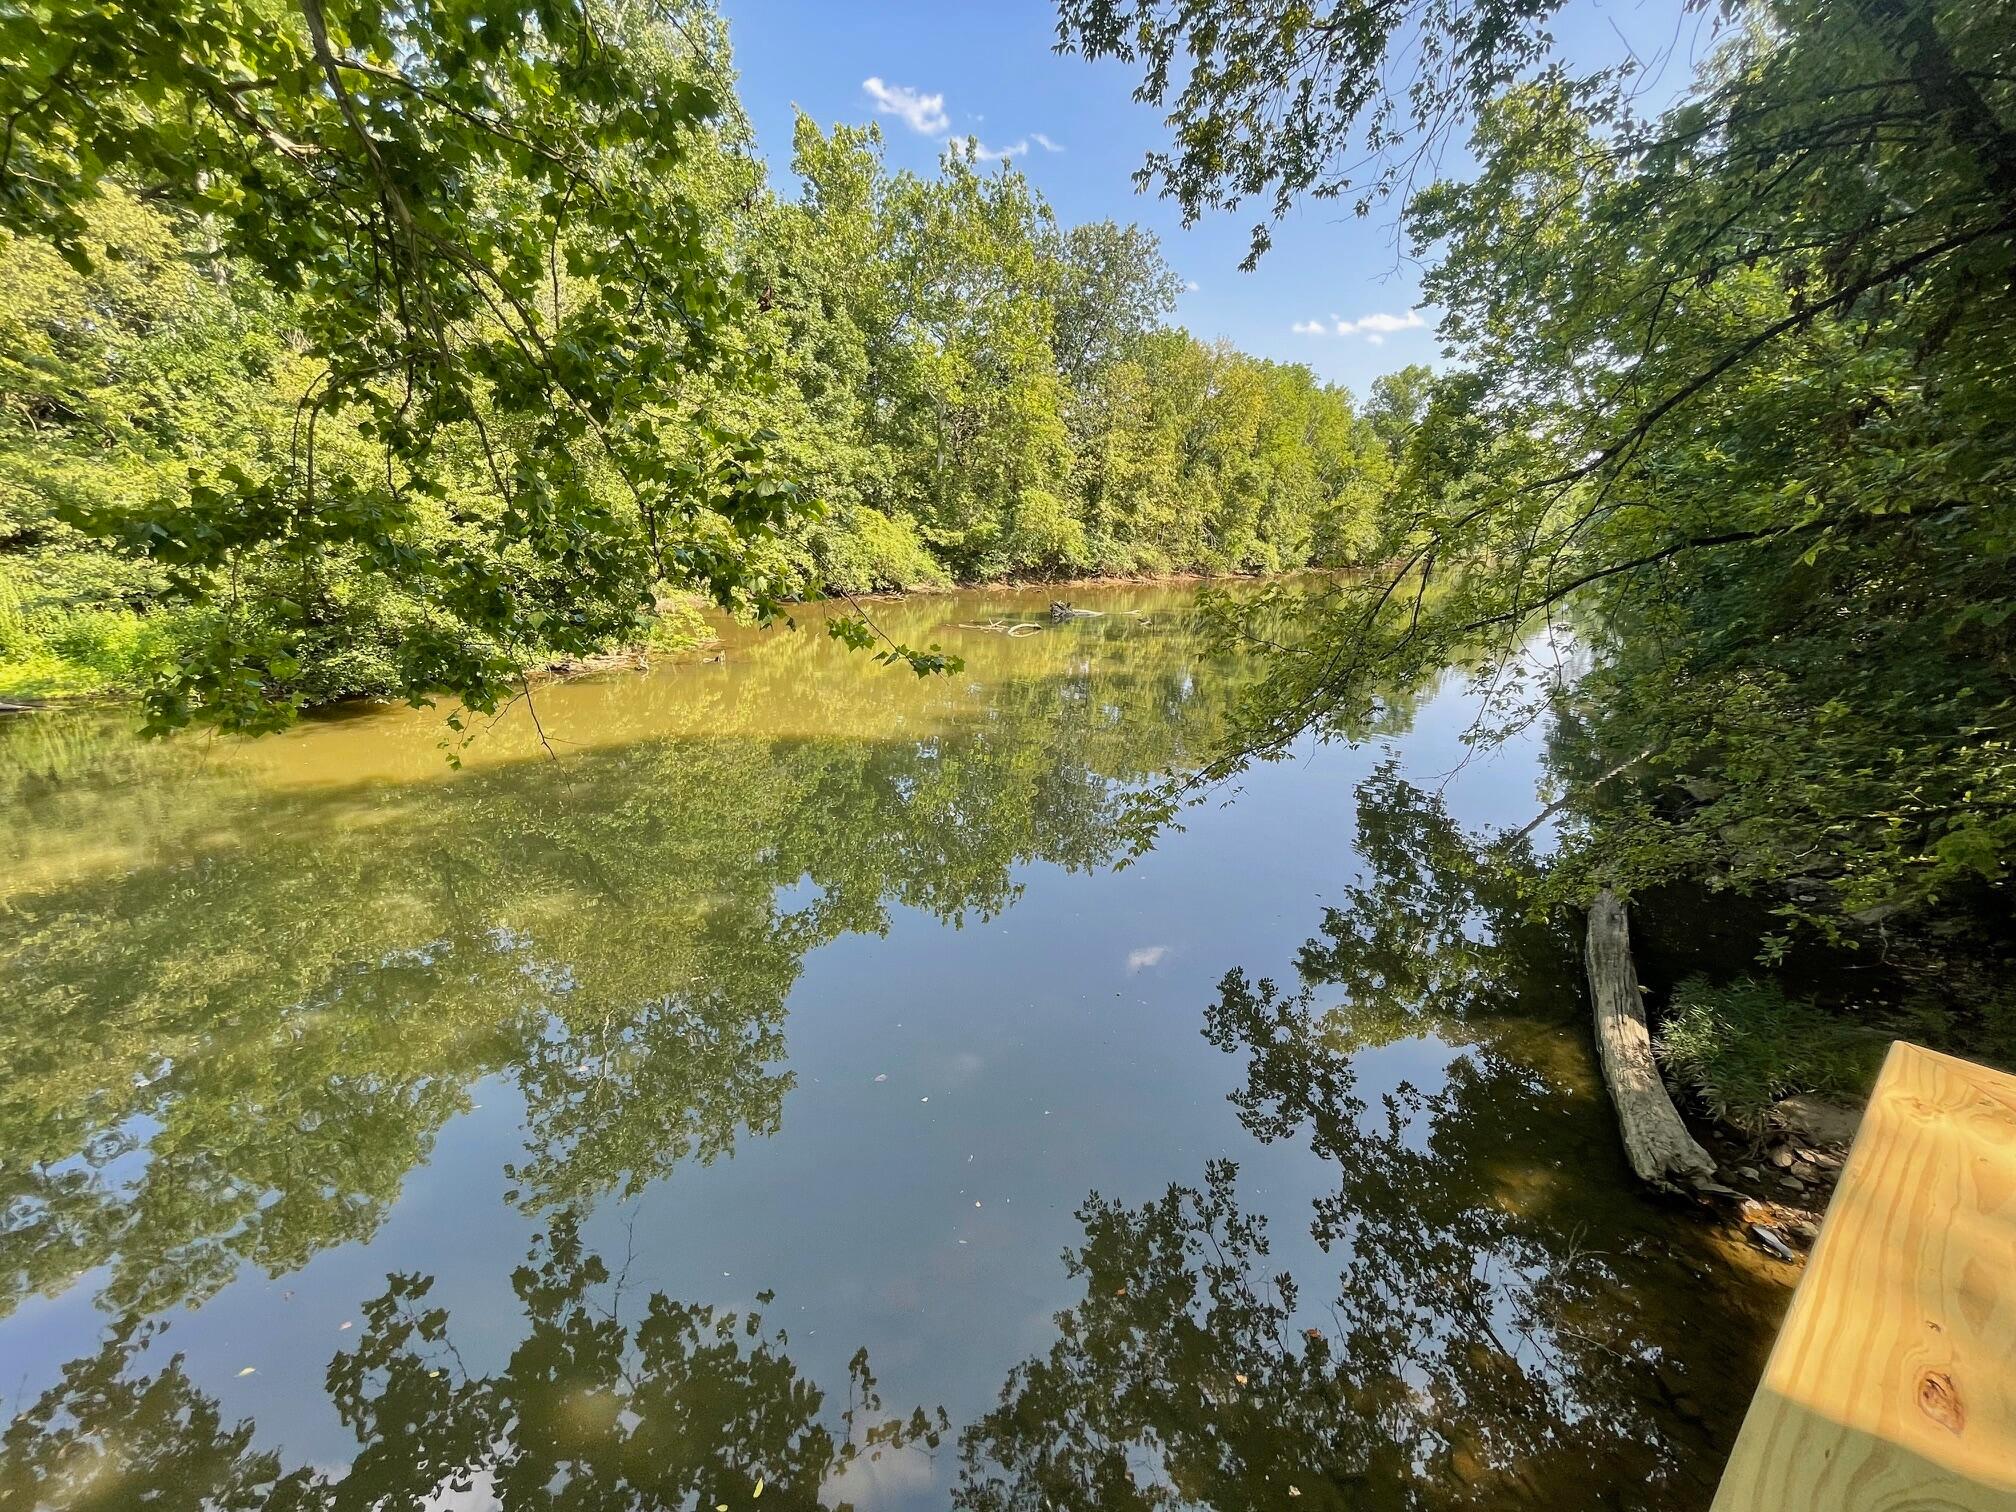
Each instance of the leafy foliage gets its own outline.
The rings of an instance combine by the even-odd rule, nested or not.
[[[1224,24],[1203,6],[1065,4],[1066,38],[1145,63],[1143,91],[1159,96],[1177,46],[1212,63],[1192,71],[1176,112],[1178,155],[1149,164],[1192,206],[1272,185],[1320,192],[1330,160],[1416,147],[1459,118],[1470,125],[1474,175],[1410,188],[1404,218],[1458,368],[1436,383],[1406,437],[1381,551],[1396,568],[1321,598],[1242,721],[1240,760],[1277,753],[1305,728],[1346,737],[1385,685],[1455,661],[1474,667],[1485,708],[1470,736],[1484,744],[1551,716],[1565,827],[1551,896],[1573,903],[1601,882],[1636,891],[1676,878],[1767,896],[1785,923],[1760,949],[1774,960],[1795,931],[1885,951],[1975,1003],[1984,1045],[2008,1041],[2004,922],[2016,839],[2016,640],[2012,640],[2012,278],[2016,249],[2016,97],[2004,62],[2016,40],[2008,10],[1912,0],[1781,0],[1740,6],[1690,92],[1655,120],[1635,111],[1628,77],[1581,73],[1544,52],[1536,8],[1252,6]],[[1386,104],[1349,75],[1413,29],[1425,32],[1423,86]]]
[[[172,493],[58,502],[56,518],[155,567],[171,600],[207,610],[148,700],[156,729],[201,717],[235,729],[270,729],[306,698],[295,677],[321,646],[331,569],[414,601],[389,669],[394,690],[417,698],[441,688],[485,709],[513,682],[524,646],[586,652],[633,627],[655,577],[768,604],[738,545],[773,532],[799,502],[795,487],[769,476],[757,438],[700,419],[684,452],[661,447],[656,429],[689,376],[733,366],[739,284],[678,174],[724,103],[700,73],[636,30],[642,14],[568,6],[439,3],[404,9],[304,0],[297,6],[41,5],[0,11],[0,110],[8,123],[0,171],[0,227],[45,242],[80,274],[97,268],[94,210],[106,185],[126,185],[175,216],[208,277],[286,299],[286,334],[310,365],[285,445],[262,457],[204,457]],[[348,458],[322,447],[325,423],[347,431]],[[693,533],[703,515],[723,527],[718,539]]]
[[[1211,210],[1233,210],[1250,198],[1266,196],[1272,219],[1280,219],[1304,192],[1318,198],[1351,198],[1359,215],[1411,183],[1472,112],[1547,53],[1543,24],[1560,0],[1416,0],[1400,5],[1362,0],[1260,0],[1229,7],[1206,0],[1059,0],[1060,49],[1134,65],[1142,71],[1135,99],[1170,109],[1171,149],[1150,152],[1135,181],[1179,202],[1187,226]],[[1271,244],[1270,223],[1253,227],[1249,271]]]
[[[1855,1099],[1864,1098],[1874,1081],[1888,1043],[1886,1036],[1853,1026],[1820,1011],[1809,1001],[1789,997],[1775,984],[1748,980],[1717,986],[1697,976],[1676,987],[1655,1044],[1664,1067],[1701,1099],[1712,1116],[1753,1133],[1762,1133],[1769,1106],[1784,1097],[1801,1092]]]
[[[1250,571],[1357,559],[1390,451],[1341,391],[1165,328],[1180,284],[1148,232],[1109,221],[1065,228],[1024,177],[949,151],[935,176],[887,172],[877,131],[797,123],[794,199],[771,190],[736,101],[724,26],[695,0],[636,7],[426,7],[410,14],[305,1],[261,10],[4,12],[0,112],[13,118],[0,198],[0,699],[112,691],[144,695],[157,733],[194,720],[268,730],[304,706],[358,693],[494,708],[534,665],[650,638],[651,617],[695,591],[760,620],[791,598],[1087,572]],[[886,642],[865,614],[839,632],[924,673],[957,659]]]

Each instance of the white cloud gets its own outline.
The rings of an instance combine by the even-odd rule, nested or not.
[[[939,135],[949,129],[949,117],[946,112],[942,93],[925,94],[905,86],[885,84],[881,78],[871,76],[863,82],[863,88],[875,101],[878,112],[897,115],[914,131],[927,135]]]
[[[1186,281],[1185,286],[1186,292],[1194,293],[1199,291],[1200,286],[1197,280],[1192,279]]]
[[[1426,322],[1418,310],[1408,310],[1403,314],[1375,313],[1364,316],[1353,322],[1333,317],[1335,333],[1339,335],[1364,334],[1376,344],[1387,334],[1425,326]]]
[[[1130,975],[1159,964],[1169,952],[1169,947],[1165,945],[1154,945],[1133,950],[1128,954],[1126,964],[1127,970]]]
[[[1383,345],[1388,335],[1401,331],[1425,327],[1427,322],[1417,309],[1398,314],[1377,312],[1352,320],[1346,320],[1332,313],[1328,323],[1319,320],[1297,321],[1292,326],[1293,333],[1300,335],[1318,335],[1335,334],[1339,336],[1361,335],[1371,345]]]
[[[1028,139],[1022,139],[1001,148],[990,148],[975,137],[969,136],[964,138],[954,138],[946,144],[947,155],[955,159],[963,158],[969,161],[1006,161],[1029,154],[1030,148]]]
[[[943,93],[926,93],[908,86],[888,84],[877,75],[863,80],[863,89],[874,102],[878,113],[896,115],[912,130],[926,136],[941,137],[949,132],[951,124]],[[990,147],[975,137],[954,138],[945,143],[948,155],[970,161],[1007,161],[1030,154],[1032,140],[1046,152],[1061,153],[1064,147],[1040,131],[1001,147]],[[984,115],[971,117],[975,122],[984,121]]]

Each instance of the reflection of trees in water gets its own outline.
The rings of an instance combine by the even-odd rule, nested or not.
[[[1334,1287],[1270,1271],[1266,1220],[1244,1208],[1232,1162],[1211,1162],[1201,1183],[1132,1209],[1093,1194],[1079,1212],[1086,1240],[1065,1262],[1086,1288],[1049,1351],[1012,1371],[996,1409],[965,1432],[959,1504],[970,1509],[1209,1507],[1443,1508],[1517,1505],[1685,1507],[1704,1503],[1741,1399],[1701,1402],[1744,1370],[1728,1358],[1760,1320],[1723,1314],[1628,1193],[1563,1174],[1568,1167],[1618,1164],[1583,1074],[1556,1075],[1574,1006],[1572,941],[1518,913],[1516,885],[1495,883],[1444,809],[1387,768],[1360,795],[1360,849],[1368,874],[1303,950],[1299,991],[1229,973],[1207,1018],[1207,1037],[1245,1060],[1246,1082],[1232,1097],[1248,1129],[1264,1141],[1306,1138],[1336,1182],[1313,1203],[1312,1237],[1343,1262]],[[1430,1087],[1405,1082],[1377,1099],[1360,1093],[1356,1059],[1364,1050],[1420,1034],[1460,1048]]]
[[[508,1172],[520,1202],[539,1207],[642,1186],[687,1159],[707,1161],[779,1126],[786,1092],[784,1005],[809,950],[846,932],[883,932],[899,905],[954,922],[1008,906],[1023,861],[1094,867],[1113,855],[1126,787],[1210,741],[1229,693],[1222,678],[1201,675],[1195,636],[1173,623],[1099,639],[1100,655],[984,689],[942,730],[893,740],[681,736],[466,772],[453,780],[283,796],[235,783],[228,767],[133,783],[10,779],[72,833],[169,835],[146,865],[74,869],[49,885],[0,883],[0,961],[9,1001],[0,1047],[0,1315],[26,1294],[55,1292],[104,1264],[108,1307],[145,1312],[214,1291],[245,1261],[279,1274],[330,1244],[370,1237],[447,1120],[472,1105],[471,1084],[501,1074],[526,1101],[526,1150]],[[144,778],[148,754],[114,752]],[[758,680],[748,698],[783,696]]]
[[[635,1323],[624,1321],[625,1285],[581,1245],[573,1218],[561,1215],[513,1277],[526,1328],[502,1369],[488,1376],[470,1372],[454,1342],[447,1310],[429,1303],[430,1277],[392,1274],[383,1295],[366,1304],[357,1344],[331,1361],[325,1378],[331,1402],[360,1447],[345,1468],[286,1467],[278,1453],[254,1448],[254,1422],[226,1423],[217,1402],[191,1382],[179,1356],[150,1361],[166,1330],[128,1318],[16,1419],[0,1443],[0,1511],[133,1506],[309,1512],[440,1506],[446,1493],[478,1491],[512,1509],[619,1509],[752,1504],[790,1508],[844,1507],[852,1469],[885,1456],[935,1451],[947,1426],[942,1413],[885,1414],[864,1349],[850,1361],[846,1405],[829,1414],[823,1390],[797,1372],[783,1331],[766,1331],[760,1316],[688,1304],[652,1292]]]

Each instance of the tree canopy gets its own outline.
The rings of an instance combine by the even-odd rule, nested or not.
[[[739,363],[732,319],[743,289],[677,174],[723,111],[722,95],[635,10],[456,3],[397,9],[307,0],[298,5],[12,6],[0,13],[1,227],[45,243],[82,275],[124,252],[94,214],[109,186],[174,215],[215,280],[256,281],[253,300],[284,299],[286,338],[312,366],[290,394],[292,425],[269,457],[187,461],[187,484],[139,504],[68,499],[56,516],[93,537],[116,540],[161,570],[166,595],[217,609],[152,700],[156,722],[173,726],[196,711],[235,727],[266,728],[298,700],[276,694],[311,653],[326,576],[345,567],[416,601],[393,672],[400,692],[450,691],[479,707],[493,706],[528,643],[588,652],[631,624],[658,576],[729,598],[749,587],[733,542],[776,529],[799,495],[768,472],[755,436],[702,422],[699,445],[671,454],[655,431],[686,377]],[[45,383],[38,397],[53,419],[72,421],[65,387]],[[726,526],[725,543],[674,529],[705,512]],[[345,425],[348,456],[317,452],[327,420]]]
[[[1324,599],[1243,720],[1240,758],[1277,752],[1302,729],[1344,730],[1387,680],[1456,660],[1472,664],[1488,706],[1472,737],[1487,742],[1551,715],[1567,837],[1551,895],[1576,899],[1602,880],[1629,889],[1680,877],[1767,894],[1787,922],[1853,945],[1891,934],[1927,968],[1949,952],[1923,943],[1934,920],[2004,915],[2016,812],[2009,734],[2016,701],[2008,408],[2016,218],[2016,101],[2005,62],[2016,41],[2006,9],[1894,0],[1736,6],[1693,85],[1667,110],[1640,113],[1632,70],[1580,72],[1547,49],[1546,8],[1259,4],[1224,18],[1211,7],[1065,0],[1065,45],[1142,64],[1145,98],[1172,96],[1176,147],[1143,170],[1192,212],[1270,188],[1276,205],[1362,183],[1395,187],[1451,362],[1407,431],[1380,551],[1395,567]],[[1430,180],[1420,152],[1460,123],[1475,171]],[[1413,85],[1389,92],[1380,65],[1403,52],[1424,61]]]
[[[772,187],[740,110],[725,28],[698,0],[398,9],[301,0],[298,5],[0,10],[0,323],[0,700],[110,690],[143,693],[157,732],[193,721],[269,730],[303,707],[359,692],[493,708],[535,666],[665,634],[658,613],[691,592],[760,619],[798,596],[1085,572],[1252,571],[1352,560],[1365,549],[1391,447],[1313,375],[1200,343],[1167,324],[1180,284],[1152,234],[1111,220],[1066,227],[1021,174],[949,148],[934,174],[891,173],[876,129],[797,123],[789,186]],[[833,631],[926,673],[951,659],[889,642],[858,616],[829,621]]]

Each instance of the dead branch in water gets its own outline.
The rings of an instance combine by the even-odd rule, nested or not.
[[[1033,622],[1011,622],[999,620],[986,623],[959,622],[955,628],[1001,634],[1014,638],[1033,633],[1038,633],[1044,628],[1041,624]]]

